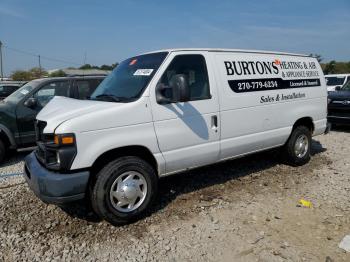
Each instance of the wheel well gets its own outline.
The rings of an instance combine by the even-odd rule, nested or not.
[[[293,126],[293,130],[298,126],[306,126],[311,132],[312,134],[314,130],[314,125],[311,117],[303,117],[305,118],[301,118],[297,120]]]
[[[92,174],[96,175],[98,171],[104,166],[108,163],[115,159],[119,157],[128,156],[135,156],[140,158],[144,160],[152,166],[157,173],[158,169],[158,165],[156,160],[151,152],[146,147],[142,146],[128,146],[126,147],[122,147],[110,150],[104,153],[96,159],[91,169]]]

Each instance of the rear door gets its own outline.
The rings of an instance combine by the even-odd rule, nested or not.
[[[75,92],[74,98],[82,100],[84,100],[88,99],[95,90],[97,87],[103,80],[102,78],[97,78],[95,79],[83,79],[75,80],[73,85],[74,87],[74,94]]]
[[[34,121],[36,116],[43,107],[55,96],[61,96],[70,97],[70,80],[58,80],[56,81],[52,81],[43,85],[37,89],[31,97],[36,97],[37,103],[34,107],[30,108],[24,105],[25,100],[20,103],[17,108],[17,124],[19,131],[21,139],[23,145],[30,145],[35,143],[35,136]]]
[[[219,151],[219,141],[220,137],[218,113],[219,107],[215,81],[209,55],[207,52],[201,53],[194,53],[178,52],[176,53],[171,53],[156,78],[157,83],[161,83],[167,86],[172,76],[176,74],[186,74],[189,79],[189,83],[191,91],[191,97],[190,101],[181,103],[174,103],[162,105],[157,103],[155,97],[155,85],[151,92],[152,109],[156,134],[158,139],[159,147],[166,161],[166,172],[168,173],[194,167],[212,163],[218,161]]]

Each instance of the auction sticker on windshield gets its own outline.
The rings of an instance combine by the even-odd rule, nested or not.
[[[137,69],[134,73],[135,76],[147,76],[151,75],[151,74],[153,71],[153,69]]]
[[[29,90],[25,89],[24,89],[20,91],[23,95],[27,95],[29,92]]]

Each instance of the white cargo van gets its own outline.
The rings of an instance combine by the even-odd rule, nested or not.
[[[335,91],[336,89],[340,89],[343,85],[349,81],[350,81],[350,74],[334,74],[330,75],[325,75],[326,83],[328,92],[329,91]]]
[[[273,148],[280,147],[286,160],[293,165],[302,165],[310,160],[311,137],[325,133],[327,129],[327,90],[321,67],[315,58],[301,55],[272,52],[212,49],[173,49],[139,55],[125,60],[104,80],[92,95],[90,101],[81,101],[57,96],[38,114],[36,124],[38,149],[26,158],[25,165],[26,179],[31,189],[45,202],[59,204],[88,197],[96,213],[113,224],[126,223],[140,217],[153,201],[157,191],[157,182],[159,177]]]

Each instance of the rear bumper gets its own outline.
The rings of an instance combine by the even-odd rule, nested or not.
[[[33,151],[32,153],[25,158],[25,178],[29,187],[36,195],[39,198],[46,203],[61,204],[74,201],[79,200],[84,198],[88,183],[90,173],[88,171],[66,174],[52,172],[43,167],[38,161]]]

